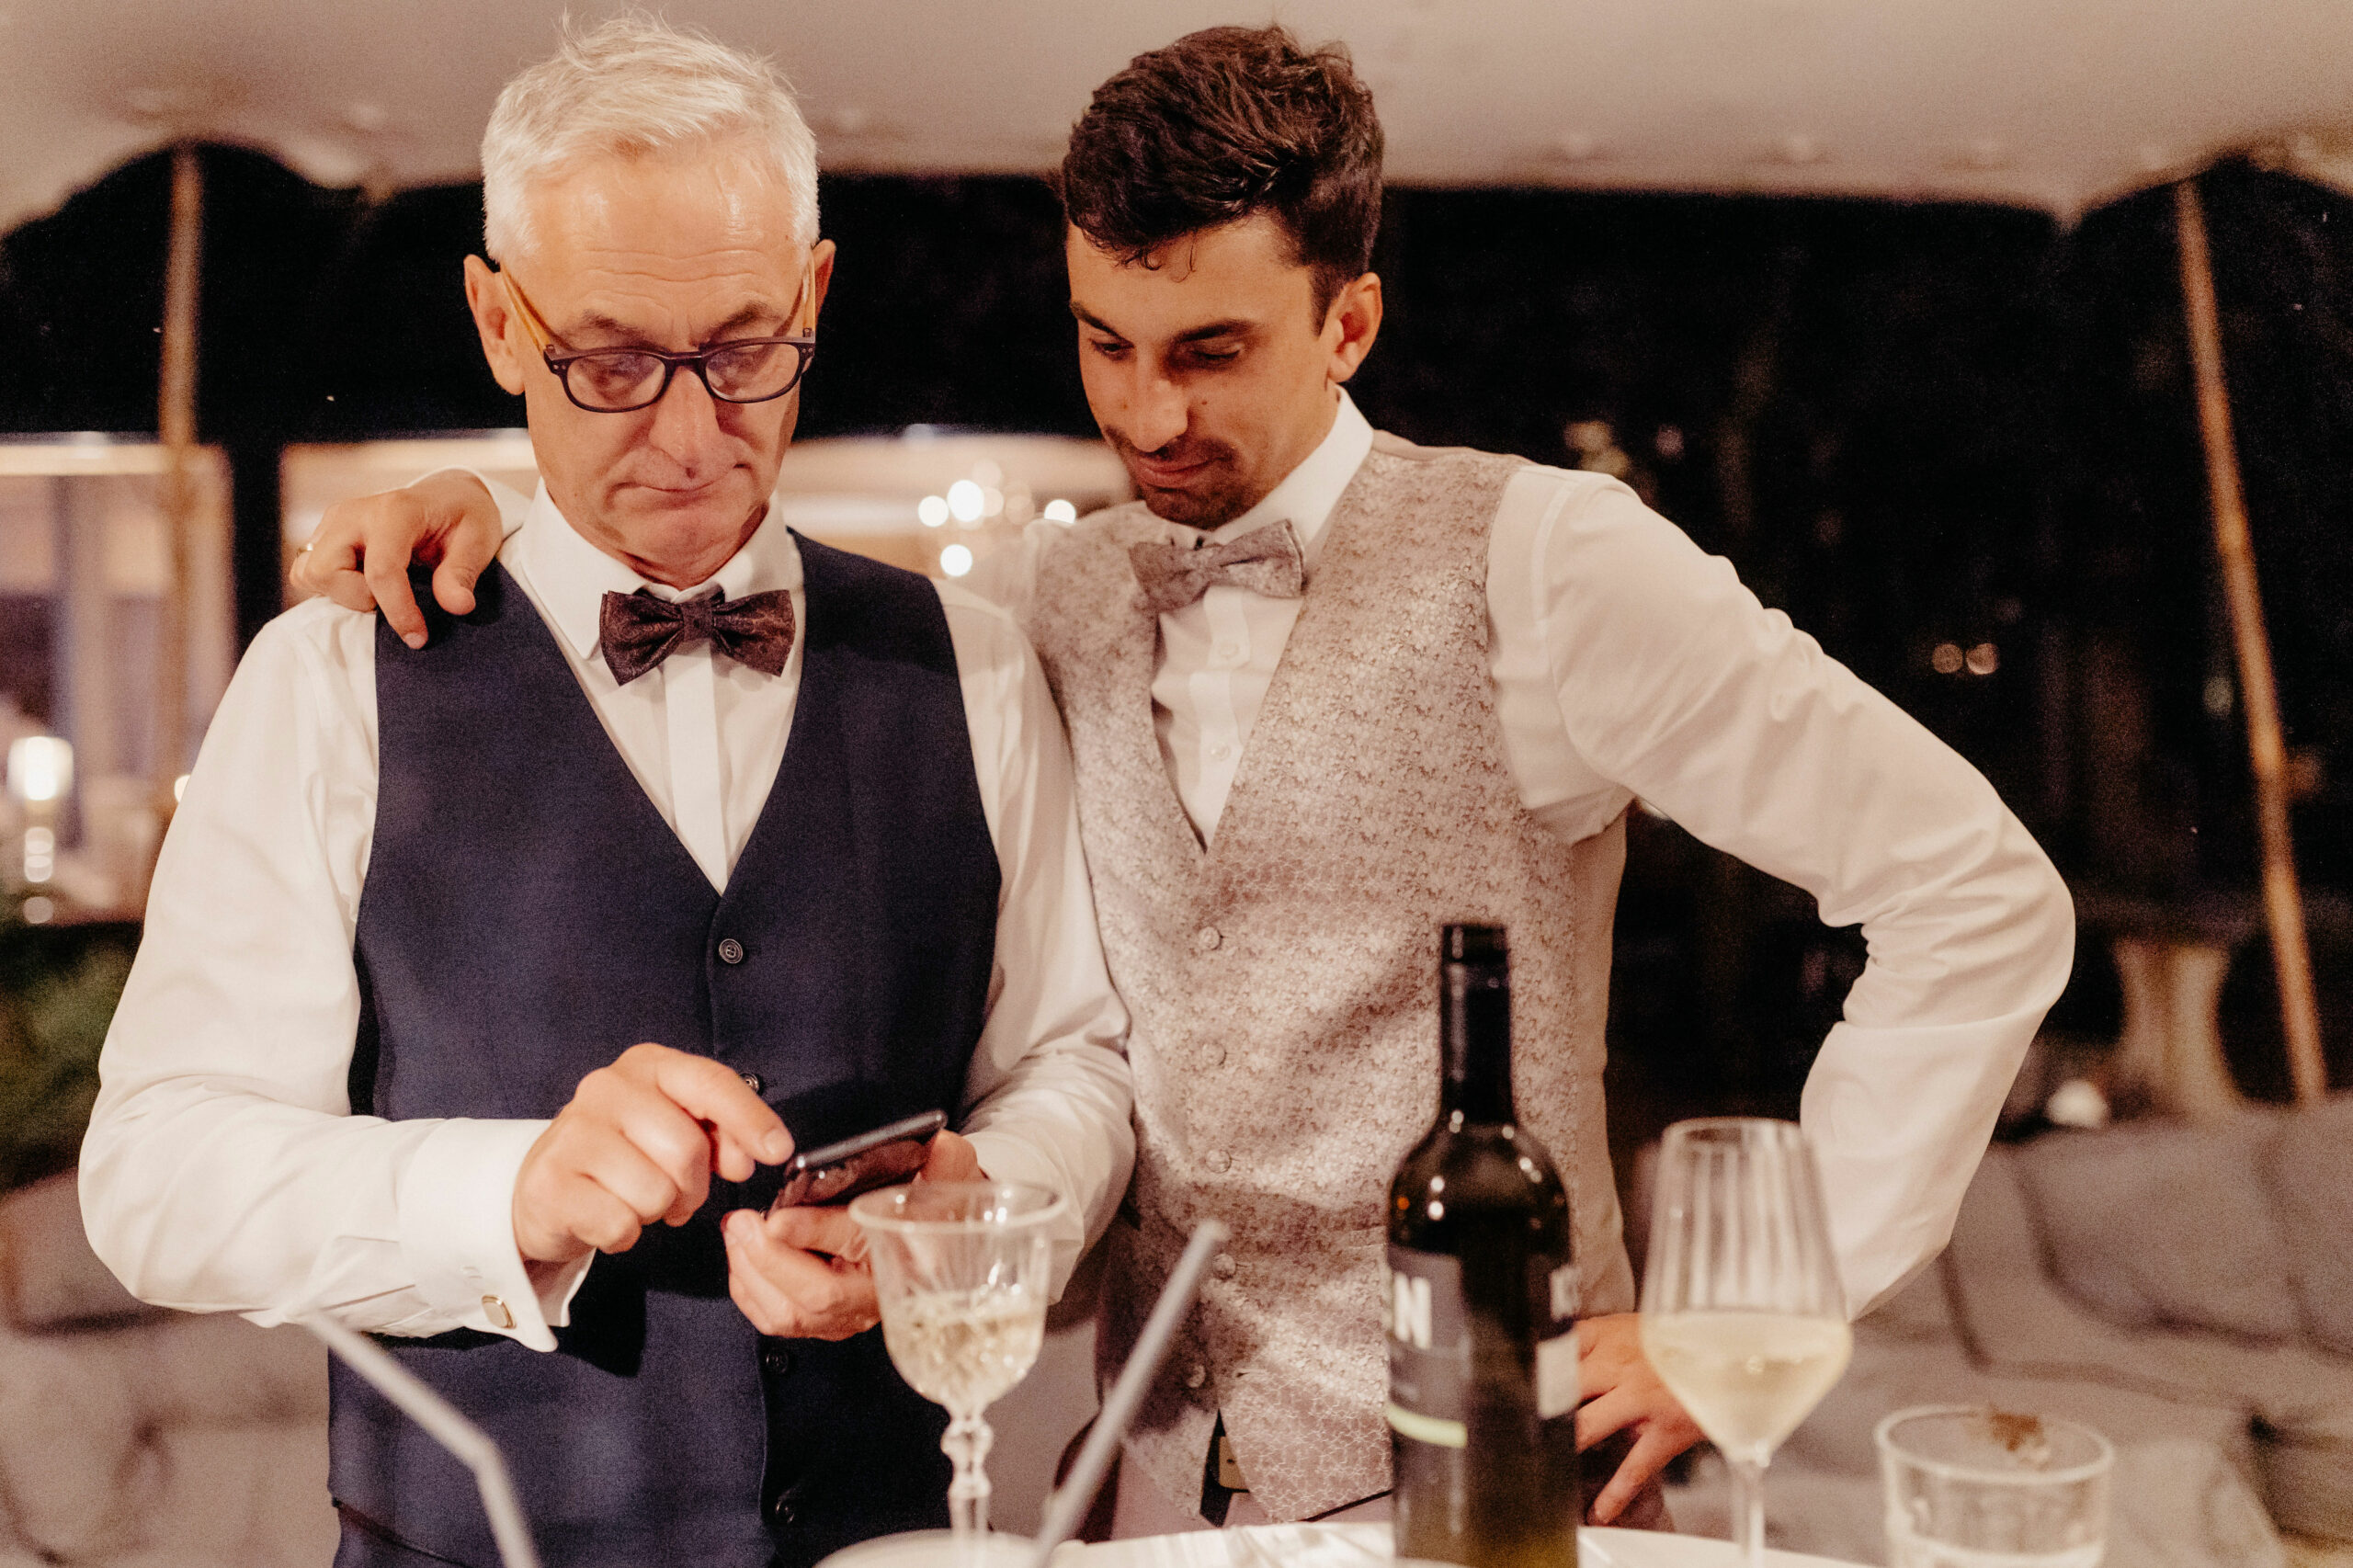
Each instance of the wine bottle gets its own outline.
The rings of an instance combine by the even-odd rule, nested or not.
[[[1581,1497],[1574,1421],[1579,1386],[1574,1321],[1578,1296],[1567,1192],[1542,1147],[1516,1120],[1511,1085],[1507,936],[1499,926],[1456,925],[1444,927],[1440,960],[1441,1103],[1435,1126],[1400,1165],[1391,1189],[1383,1320],[1390,1359],[1395,1556],[1495,1568],[1574,1568]]]

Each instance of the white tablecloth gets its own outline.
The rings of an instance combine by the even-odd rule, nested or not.
[[[1385,1524],[1313,1525],[1299,1524],[1202,1531],[1104,1543],[1057,1559],[1053,1568],[1392,1568],[1390,1527]],[[1580,1568],[1737,1568],[1737,1551],[1729,1541],[1656,1532],[1590,1528],[1579,1530]],[[1824,1558],[1768,1550],[1766,1560],[1775,1568],[1853,1568]]]

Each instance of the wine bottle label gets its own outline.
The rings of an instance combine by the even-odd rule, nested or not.
[[[1531,1318],[1538,1338],[1535,1358],[1536,1406],[1539,1418],[1547,1420],[1574,1412],[1580,1399],[1577,1344],[1574,1325],[1579,1303],[1579,1277],[1574,1262],[1553,1263],[1549,1257],[1531,1258],[1529,1274]]]
[[[1578,1403],[1580,1387],[1576,1337],[1573,1330],[1539,1343],[1536,1348],[1536,1401],[1538,1416],[1547,1420],[1573,1412]]]
[[[1389,1351],[1391,1397],[1386,1412],[1389,1424],[1402,1436],[1434,1446],[1459,1449],[1466,1447],[1465,1394],[1470,1374],[1470,1342],[1462,1293],[1461,1262],[1457,1257],[1390,1245],[1381,1317]]]

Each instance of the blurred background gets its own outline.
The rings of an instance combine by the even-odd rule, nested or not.
[[[2335,5],[1995,0],[1962,14],[1834,0],[1692,0],[1663,6],[1336,0],[1276,7],[1306,40],[1345,39],[1380,98],[1392,177],[1378,253],[1388,322],[1352,392],[1374,424],[1411,438],[1614,472],[1986,774],[2067,874],[2083,921],[2075,982],[2050,1019],[2005,1120],[2043,1259],[2072,1194],[2109,1193],[2048,1148],[2128,1148],[2120,1167],[2168,1191],[2229,1187],[2243,1143],[2248,1192],[2279,1193],[2279,1150],[2239,1130],[2296,1095],[2262,877],[2240,640],[2220,568],[2186,305],[2180,181],[2196,182],[2284,744],[2283,794],[2309,947],[2324,1086],[2353,1077],[2353,25]],[[159,832],[241,647],[286,602],[285,564],[327,504],[458,462],[530,485],[529,441],[482,362],[459,284],[481,222],[471,151],[499,81],[550,47],[557,7],[527,0],[346,6],[17,0],[0,13],[0,734],[9,759],[0,837],[0,1188],[69,1171]],[[667,13],[779,55],[802,88],[824,157],[823,226],[842,254],[779,505],[809,535],[952,577],[1035,517],[1067,520],[1128,494],[1080,395],[1049,170],[1091,86],[1134,53],[1202,24],[1267,19],[1208,5],[817,7],[706,0]],[[1640,811],[1634,817],[1611,1001],[1611,1134],[1638,1213],[1640,1151],[1673,1118],[1706,1111],[1793,1115],[1806,1067],[1863,960],[1859,936],[1820,926],[1810,900]],[[2307,1553],[2353,1526],[2353,1354],[2297,1318],[2344,1396],[2313,1412],[2213,1391],[2141,1392],[2160,1406],[2237,1413],[2194,1429]],[[2284,1351],[2245,1321],[2176,1304],[2122,1330],[2184,1329]],[[1962,1364],[1989,1376],[2000,1359],[1942,1274]],[[2238,1211],[2154,1210],[2159,1224],[2211,1237]],[[2342,1193],[2353,1167],[2323,1141],[2313,1178]],[[176,199],[187,288],[167,301]],[[2263,1444],[2283,1428],[2312,1437],[2289,1461]],[[2353,1245],[2353,1196],[2325,1211]],[[2039,1133],[2131,1123],[2072,1143]]]

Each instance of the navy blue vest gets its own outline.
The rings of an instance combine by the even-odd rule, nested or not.
[[[535,608],[495,566],[482,578],[476,613],[438,624],[421,654],[378,628],[381,797],[355,942],[365,1002],[351,1084],[353,1111],[390,1117],[550,1118],[584,1076],[643,1040],[710,1055],[756,1080],[803,1145],[936,1107],[954,1114],[985,1008],[1000,873],[980,800],[951,642],[936,592],[917,576],[801,540],[806,607],[801,691],[779,773],[723,895],[717,893],[632,778]],[[879,1329],[838,1344],[762,1339],[729,1298],[719,1216],[765,1198],[758,1182],[715,1191],[688,1226],[649,1228],[634,1250],[593,1263],[553,1355],[471,1331],[383,1344],[482,1426],[501,1445],[548,1568],[755,1568],[803,1564],[858,1539],[946,1523],[942,1412],[908,1390],[889,1364]],[[493,1568],[497,1559],[470,1473],[338,1364],[333,1384],[331,1486],[346,1520],[337,1568],[397,1568],[438,1561]]]

